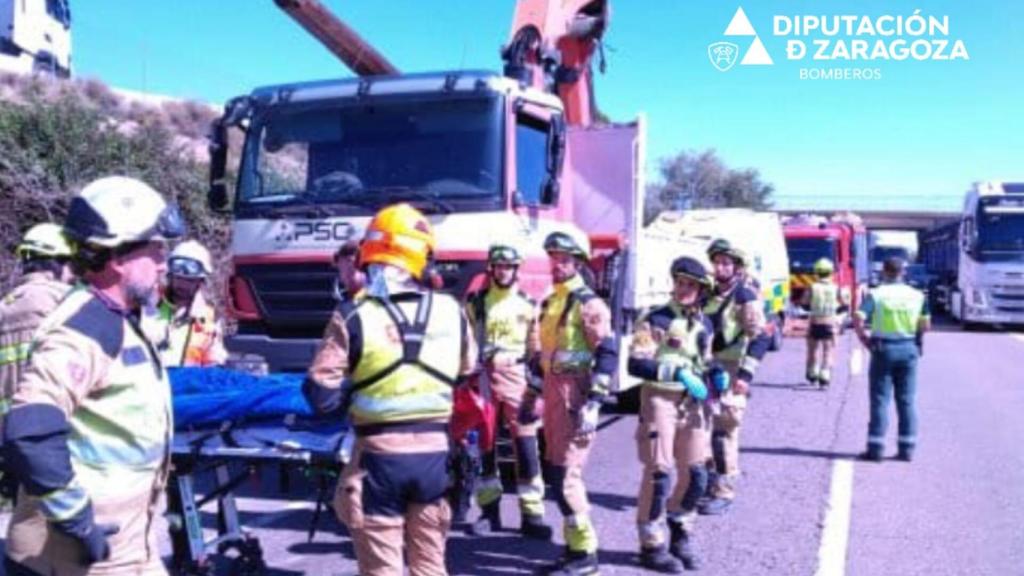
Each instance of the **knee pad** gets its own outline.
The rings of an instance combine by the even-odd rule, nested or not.
[[[652,482],[652,502],[648,518],[648,521],[654,521],[661,517],[665,510],[665,505],[668,495],[670,487],[670,477],[668,473],[660,471],[653,473]]]
[[[539,455],[538,442],[536,436],[515,437],[516,454],[517,458],[517,472],[519,481],[525,481],[537,477],[540,473]]]
[[[698,464],[691,464],[689,468],[690,484],[681,501],[681,508],[686,512],[694,510],[696,508],[698,500],[703,496],[707,489],[709,481],[709,473],[705,466]]]
[[[566,468],[563,466],[552,466],[550,470],[550,479],[556,502],[563,516],[572,516],[574,513],[565,496],[565,486]]]
[[[711,439],[712,451],[714,459],[716,472],[719,474],[726,474],[726,460],[725,449],[726,433],[722,431],[714,431]]]

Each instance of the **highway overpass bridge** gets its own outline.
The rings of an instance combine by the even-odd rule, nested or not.
[[[854,212],[863,220],[866,227],[870,230],[886,230],[919,231],[929,229],[935,226],[953,221],[958,218],[959,212],[941,211],[888,210],[884,211],[858,210]],[[850,212],[846,210],[826,210],[776,209],[779,214],[785,216],[789,215],[812,214],[827,216]]]

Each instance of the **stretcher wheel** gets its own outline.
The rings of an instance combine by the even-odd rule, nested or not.
[[[229,574],[233,576],[254,576],[264,574],[266,569],[259,540],[253,537],[248,537],[238,547],[239,556],[233,559],[229,568]]]

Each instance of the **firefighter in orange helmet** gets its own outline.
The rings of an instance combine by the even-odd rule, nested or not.
[[[360,248],[359,261],[366,274],[366,290],[341,303],[331,318],[304,385],[304,393],[318,412],[346,411],[357,435],[351,460],[341,475],[334,506],[352,536],[361,575],[367,576],[401,573],[405,557],[411,575],[445,574],[445,543],[450,523],[450,510],[445,496],[448,485],[449,420],[452,410],[453,386],[474,369],[477,359],[476,346],[459,302],[423,283],[435,241],[431,224],[418,210],[405,203],[385,207],[373,217]]]

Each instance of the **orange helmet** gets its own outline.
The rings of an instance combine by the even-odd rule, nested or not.
[[[422,213],[407,203],[400,203],[385,207],[376,214],[368,227],[363,241],[360,246],[359,261],[362,266],[377,263],[392,265],[407,271],[417,278],[421,278],[430,253],[435,249],[435,239],[431,224]]]

